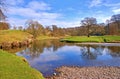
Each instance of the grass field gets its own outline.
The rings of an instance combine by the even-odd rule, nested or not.
[[[95,42],[99,43],[108,42],[120,42],[120,36],[89,36],[91,37],[83,36],[72,36],[62,39],[61,40],[61,41],[70,42],[80,42],[78,43],[85,42]]]
[[[30,67],[27,62],[24,62],[22,57],[19,57],[14,54],[11,54],[4,51],[0,50],[0,79],[44,79],[42,75],[40,74],[42,73],[40,73],[36,70]]]
[[[30,36],[32,36],[30,34],[22,31],[16,30],[0,30],[0,43],[5,42],[10,42],[8,43],[15,41],[21,41],[25,40]]]

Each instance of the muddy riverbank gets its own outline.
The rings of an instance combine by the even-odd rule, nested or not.
[[[120,79],[120,67],[61,67],[55,70],[60,74],[58,74],[54,73],[54,76],[46,78],[47,79]]]
[[[7,42],[8,41],[0,43],[0,49],[10,49],[16,47],[20,47],[20,48],[24,46],[27,46],[33,42],[33,39],[31,38],[21,41],[19,41]]]

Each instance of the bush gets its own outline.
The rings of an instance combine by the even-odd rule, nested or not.
[[[8,30],[10,27],[9,23],[4,22],[0,22],[0,30]]]

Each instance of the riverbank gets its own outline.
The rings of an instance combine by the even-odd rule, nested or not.
[[[38,35],[37,40],[53,40],[51,39],[55,40],[53,39],[59,39],[67,37],[65,36],[57,36],[59,37],[51,36],[39,36]]]
[[[16,56],[15,54],[11,54],[2,50],[0,50],[0,78],[3,79],[44,79],[41,73],[38,71],[30,67],[26,60],[24,58]]]
[[[113,36],[109,35],[111,36],[89,36],[91,37],[83,36],[72,36],[59,40],[63,42],[76,43],[85,43],[89,42],[90,44],[90,42],[95,43],[120,43],[120,36]]]
[[[120,46],[120,43],[75,43],[78,45],[94,45],[107,46]]]
[[[37,40],[44,40],[57,39],[61,39],[58,37],[46,36],[39,36],[38,35]]]
[[[26,32],[18,30],[1,30],[0,33],[0,49],[7,49],[16,47],[20,47],[30,45],[28,44],[32,43],[33,39],[33,36],[30,34]]]
[[[57,74],[54,74],[54,76],[46,78],[47,79],[120,79],[120,67],[61,67],[55,70],[60,74],[55,75]]]

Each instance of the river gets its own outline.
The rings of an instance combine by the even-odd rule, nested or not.
[[[119,66],[120,68],[120,46],[115,44],[114,43],[109,45],[110,44],[78,44],[70,43],[72,44],[61,42],[58,41],[60,40],[46,40],[42,41],[37,41],[35,42],[30,46],[26,48],[25,48],[21,51],[16,52],[17,55],[25,57],[31,66],[41,72],[44,76],[48,76],[52,75],[55,71],[56,68],[63,66],[77,66],[81,67],[92,66]]]

